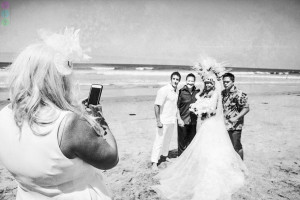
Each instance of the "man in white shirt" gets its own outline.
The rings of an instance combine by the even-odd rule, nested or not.
[[[176,130],[177,124],[177,118],[179,126],[184,126],[184,122],[181,119],[178,110],[177,106],[178,94],[176,90],[179,82],[180,82],[181,76],[178,71],[171,74],[171,82],[158,90],[156,98],[154,107],[157,123],[157,132],[152,151],[151,159],[152,165],[152,169],[157,170],[157,164],[159,159],[161,155],[168,160],[167,156],[168,156],[170,141],[171,143],[171,138],[173,134]]]

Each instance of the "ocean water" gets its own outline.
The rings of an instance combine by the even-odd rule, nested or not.
[[[156,70],[147,71],[129,70],[102,70],[95,69],[87,71],[83,70],[78,70],[74,72],[75,78],[79,83],[81,85],[89,85],[92,83],[97,83],[112,87],[139,87],[163,85],[169,82],[170,76],[173,71],[169,70],[162,71]],[[296,75],[279,75],[259,74],[240,72],[235,72],[237,84],[291,84],[300,83],[300,76]],[[194,71],[178,71],[181,73],[182,79],[181,83],[183,83],[187,74],[189,73],[193,73],[197,75]],[[197,76],[199,84],[201,84],[200,77]]]
[[[145,96],[149,95],[154,96],[156,93],[158,88],[168,83],[170,79],[170,76],[173,71],[179,71],[182,76],[182,80],[179,85],[179,88],[183,86],[185,82],[185,78],[188,73],[192,73],[197,74],[192,70],[187,70],[190,68],[177,68],[173,66],[168,68],[155,68],[151,66],[133,66],[122,68],[117,68],[114,66],[96,66],[93,65],[89,66],[75,66],[73,76],[75,84],[79,89],[79,98],[83,98],[87,96],[91,84],[102,84],[104,88],[103,94],[104,98],[113,97],[136,96]],[[233,72],[236,76],[236,84],[238,87],[251,93],[255,93],[263,87],[265,92],[273,91],[298,91],[300,87],[300,76],[296,73],[292,74],[283,72],[274,74],[272,70],[268,71],[243,70],[233,70]],[[8,98],[8,83],[7,85],[8,72],[6,68],[0,70],[0,101]],[[200,81],[200,77],[197,77],[196,84],[197,87],[202,88],[204,84]]]

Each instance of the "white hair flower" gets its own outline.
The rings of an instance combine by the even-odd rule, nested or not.
[[[62,33],[52,33],[43,29],[39,30],[39,34],[44,43],[55,50],[58,53],[55,55],[54,62],[57,69],[62,75],[66,75],[71,74],[73,66],[73,62],[75,61],[86,60],[90,59],[90,58],[81,47],[80,45],[79,36],[79,29],[75,30],[74,28],[65,28],[64,32]]]
[[[197,71],[198,71],[198,73],[201,77],[203,81],[207,79],[209,77],[214,76],[218,79],[220,79],[224,73],[230,71],[225,69],[226,63],[219,63],[214,59],[210,57],[207,57],[196,63],[192,68]]]

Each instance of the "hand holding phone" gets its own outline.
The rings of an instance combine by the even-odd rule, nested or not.
[[[90,92],[87,103],[89,107],[90,104],[94,105],[98,105],[100,101],[101,96],[103,88],[103,86],[99,84],[92,84],[90,90]]]

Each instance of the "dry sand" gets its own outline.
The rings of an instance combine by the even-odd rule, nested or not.
[[[272,200],[276,199],[281,200],[300,200],[300,153],[300,91],[299,84],[291,85],[259,85],[241,85],[241,88],[248,93],[251,110],[246,117],[245,127],[242,136],[242,142],[244,146],[245,158],[245,162],[249,169],[250,173],[247,183],[244,187],[233,196],[233,200],[241,199],[252,200]],[[160,199],[156,193],[151,190],[150,186],[158,183],[152,178],[156,173],[152,172],[150,168],[150,155],[155,133],[155,121],[153,108],[153,104],[157,88],[144,88],[142,93],[136,93],[136,96],[103,98],[104,113],[115,136],[119,147],[120,163],[114,168],[104,172],[104,173],[114,195],[115,199],[150,199],[148,200]],[[15,199],[16,187],[16,183],[10,174],[0,164],[0,200],[9,199]],[[171,145],[172,150],[177,148],[176,143],[177,138],[174,134]],[[2,101],[0,105],[2,107],[8,102]],[[162,163],[159,167],[164,168],[167,163]]]

